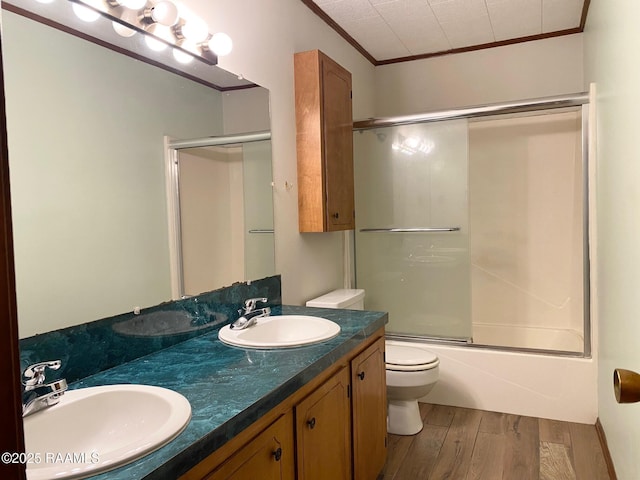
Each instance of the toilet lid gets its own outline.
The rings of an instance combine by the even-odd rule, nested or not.
[[[390,345],[386,345],[386,364],[388,369],[395,370],[425,370],[437,366],[439,363],[438,357],[434,354],[420,348],[406,346]]]

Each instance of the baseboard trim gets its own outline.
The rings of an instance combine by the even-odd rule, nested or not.
[[[617,480],[617,477],[611,455],[608,446],[605,433],[599,418],[597,418],[595,426],[603,453],[609,476],[611,480]]]

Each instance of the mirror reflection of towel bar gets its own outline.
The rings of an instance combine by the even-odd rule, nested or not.
[[[360,229],[359,231],[364,233],[375,232],[384,232],[399,233],[429,233],[448,232],[452,232],[459,231],[462,229],[459,227],[435,227],[431,228],[370,228]]]

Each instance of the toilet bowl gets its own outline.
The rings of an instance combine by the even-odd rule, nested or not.
[[[386,372],[388,411],[388,433],[400,435],[413,435],[421,431],[424,426],[419,412],[418,399],[429,393],[438,379],[439,373],[439,361],[436,355],[418,347],[400,345],[396,342],[385,342],[386,356]],[[332,308],[340,308],[360,310],[364,310],[364,289],[340,289],[328,293],[320,297],[308,301],[305,305],[309,307]]]
[[[422,348],[386,343],[386,370],[388,413],[388,433],[400,435],[414,435],[422,430],[423,424],[419,409],[418,399],[429,393],[439,378],[439,360],[436,355]]]

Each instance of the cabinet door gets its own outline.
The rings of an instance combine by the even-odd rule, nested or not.
[[[352,118],[351,79],[351,74],[329,58],[323,56],[322,61],[323,120],[326,181],[327,231],[354,229],[354,177],[353,154],[353,122]]]
[[[293,414],[289,412],[281,417],[244,447],[238,451],[213,472],[205,477],[206,480],[295,480],[295,461],[293,431]]]
[[[352,374],[352,395],[354,476],[354,480],[375,480],[383,468],[386,460],[387,413],[386,390],[386,376],[384,356],[385,339],[381,338],[352,360],[351,364]]]
[[[350,73],[330,58],[318,50],[296,53],[294,57],[298,194],[299,232],[319,232],[355,229],[354,206],[353,128],[351,89],[352,82]]]
[[[307,397],[295,407],[296,421],[297,467],[299,480],[347,480],[351,478],[351,439],[350,404],[348,395],[349,377],[349,369],[345,366],[340,371]]]

